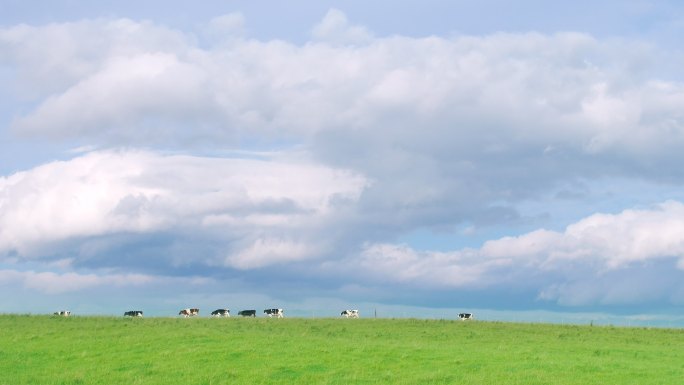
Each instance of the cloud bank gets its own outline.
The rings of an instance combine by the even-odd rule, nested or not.
[[[460,289],[525,286],[531,283],[538,294],[537,299],[572,306],[584,306],[599,303],[606,305],[637,304],[647,300],[664,299],[672,304],[681,304],[684,300],[684,285],[680,282],[684,272],[684,237],[681,230],[684,225],[684,203],[670,201],[645,209],[630,209],[617,214],[596,214],[569,225],[563,232],[539,230],[518,236],[487,241],[479,249],[464,249],[451,252],[435,252],[415,250],[406,245],[386,244],[370,244],[357,256],[342,263],[354,270],[360,266],[369,281],[380,279],[435,289],[451,288]]]
[[[659,69],[683,57],[649,42],[600,39],[584,33],[497,33],[481,36],[422,37],[378,36],[333,8],[311,30],[312,40],[303,44],[249,38],[246,18],[240,12],[216,17],[195,32],[176,30],[147,20],[97,19],[37,26],[19,25],[0,29],[0,66],[13,73],[14,114],[7,128],[14,137],[78,145],[83,153],[0,178],[0,258],[9,265],[39,264],[46,269],[57,260],[87,278],[90,270],[128,276],[204,276],[219,280],[243,280],[279,273],[259,290],[297,297],[309,290],[358,298],[420,301],[433,295],[467,292],[483,301],[505,291],[525,306],[673,305],[682,303],[684,196],[648,201],[641,207],[625,206],[619,181],[640,181],[656,190],[681,186],[684,136],[684,85]],[[485,237],[479,246],[438,251],[405,243],[403,238],[419,229],[450,234],[454,244],[467,237],[462,228]],[[581,210],[571,218],[555,216],[567,205]],[[531,202],[553,206],[540,213],[527,210]],[[608,185],[609,194],[599,197],[596,187]],[[49,270],[32,276],[55,278]],[[505,227],[508,237],[490,229]]]

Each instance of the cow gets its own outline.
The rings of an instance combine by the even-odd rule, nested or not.
[[[228,309],[218,309],[211,312],[212,317],[213,316],[218,317],[230,317],[230,310]]]
[[[284,313],[284,309],[272,308],[270,309],[265,309],[263,312],[269,317],[283,318]]]
[[[199,309],[195,308],[185,308],[187,309],[183,309],[177,314],[181,315],[186,318],[189,317],[191,317],[199,314]]]
[[[465,321],[466,320],[470,320],[474,319],[474,317],[472,313],[459,313],[458,316],[461,320]]]
[[[359,318],[359,311],[355,309],[353,310],[345,310],[341,312],[341,316],[348,318]]]
[[[67,310],[63,310],[52,313],[54,314],[54,315],[67,317],[70,316],[71,312]]]
[[[143,317],[143,311],[127,311],[124,313],[124,317],[128,316],[131,317]]]
[[[242,310],[238,312],[239,317],[240,316],[247,317],[256,317],[256,310]]]

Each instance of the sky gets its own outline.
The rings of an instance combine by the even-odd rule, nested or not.
[[[333,316],[353,307],[368,315],[450,317],[462,311],[476,311],[491,318],[574,319],[581,315],[684,322],[684,58],[684,5],[677,1],[617,0],[553,3],[544,1],[354,1],[119,1],[112,4],[79,0],[33,1],[0,0],[0,291],[0,313],[48,313],[65,308],[77,314],[117,314],[136,309],[152,315],[171,315],[185,307],[240,309],[282,307],[292,316]]]

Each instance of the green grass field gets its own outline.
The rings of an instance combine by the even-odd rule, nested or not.
[[[671,385],[684,384],[684,330],[627,328],[399,319],[208,319],[81,317],[66,318],[49,316],[0,315],[0,384],[396,384],[662,384]]]

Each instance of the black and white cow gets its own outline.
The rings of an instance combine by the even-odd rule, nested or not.
[[[230,310],[228,309],[218,309],[211,312],[211,315],[217,317],[230,317]]]
[[[355,309],[351,309],[353,310],[345,310],[341,312],[341,316],[348,318],[359,318],[359,311]]]
[[[269,309],[265,309],[263,312],[269,317],[283,318],[284,313],[283,309],[273,308]]]
[[[464,321],[466,320],[470,320],[474,319],[474,317],[472,313],[459,313],[458,317],[462,320]]]
[[[238,312],[239,317],[240,316],[247,317],[256,317],[256,310],[242,310]]]
[[[181,315],[186,318],[189,317],[195,316],[199,314],[199,309],[195,308],[185,308],[187,309],[182,309],[179,313],[179,315]]]
[[[70,316],[71,312],[67,310],[63,310],[52,313],[55,315],[67,317]]]
[[[135,317],[143,317],[143,311],[126,311],[124,314],[124,316]]]

